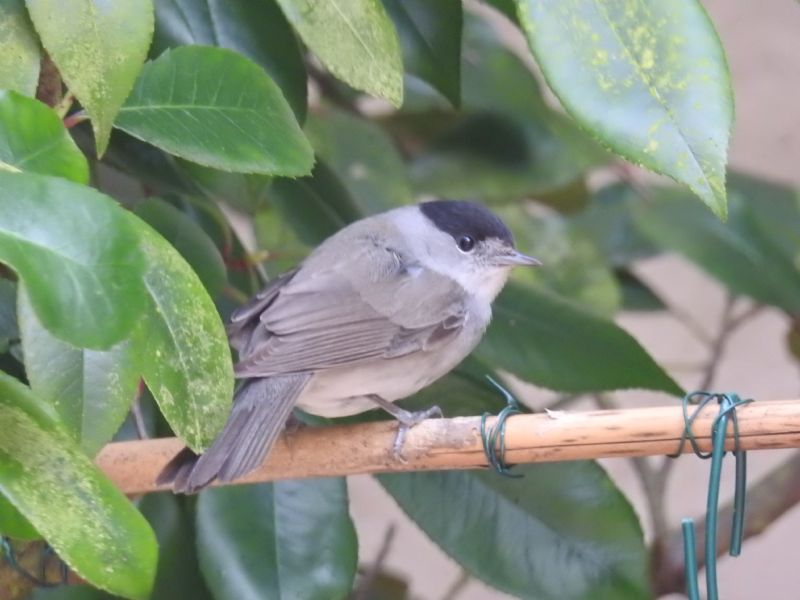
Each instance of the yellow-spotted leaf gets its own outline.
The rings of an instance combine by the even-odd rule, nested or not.
[[[621,156],[656,172],[667,175],[686,185],[722,219],[726,216],[725,170],[728,142],[733,120],[733,98],[728,67],[721,43],[705,10],[698,0],[563,0],[558,2],[539,0],[517,0],[517,9],[530,46],[548,83],[567,111],[584,127]]]
[[[116,0],[112,2],[101,0],[26,0],[29,13],[43,45],[57,66],[62,77],[91,118],[98,155],[102,156],[106,149],[115,115],[132,89],[151,42],[154,24],[153,0]]]

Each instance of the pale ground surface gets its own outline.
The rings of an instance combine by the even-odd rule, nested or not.
[[[733,72],[738,120],[731,151],[732,165],[761,175],[800,185],[800,109],[797,102],[800,89],[800,5],[793,1],[749,2],[730,0],[706,0],[707,7],[721,35]],[[459,575],[459,568],[409,522],[383,490],[370,477],[350,477],[351,505],[359,534],[362,563],[375,557],[387,527],[392,523],[399,526],[385,566],[411,581],[414,597],[426,600],[439,600]],[[732,338],[715,383],[716,387],[763,399],[797,398],[800,391],[800,371],[789,360],[781,344],[787,323],[778,313],[766,313],[751,321]],[[796,600],[800,595],[797,537],[800,527],[800,510],[792,510],[760,537],[748,541],[740,558],[722,560],[719,566],[721,597],[727,600],[766,598],[773,600]],[[715,331],[724,299],[721,289],[683,260],[667,256],[642,265],[641,273],[671,304],[685,308],[711,333]],[[689,387],[698,382],[696,374],[680,367],[703,359],[703,353],[692,336],[671,318],[629,315],[619,320],[661,363],[671,367],[676,378]],[[708,462],[684,457],[675,468],[668,500],[670,522],[678,527],[681,517],[700,515],[704,509]],[[626,462],[603,461],[644,517],[642,496]],[[785,452],[750,453],[750,482],[781,460]],[[458,600],[508,598],[473,580],[458,596]],[[628,393],[625,397],[627,405],[662,404],[670,399],[653,394]],[[723,502],[732,495],[732,480],[722,481]]]

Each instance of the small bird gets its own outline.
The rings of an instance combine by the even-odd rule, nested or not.
[[[465,201],[437,200],[398,208],[354,222],[325,240],[296,268],[274,279],[250,301],[234,312],[227,330],[231,346],[239,353],[234,375],[241,381],[235,393],[232,410],[224,429],[206,452],[199,456],[186,447],[160,472],[158,484],[170,484],[176,493],[195,493],[215,480],[232,481],[261,465],[295,407],[322,417],[343,417],[381,407],[400,422],[392,453],[399,457],[406,431],[423,420],[442,413],[437,406],[418,412],[407,412],[393,403],[424,388],[456,367],[476,347],[491,319],[491,304],[503,287],[513,266],[537,266],[541,262],[517,251],[509,228],[496,216],[481,205]]]

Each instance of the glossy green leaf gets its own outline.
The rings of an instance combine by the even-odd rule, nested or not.
[[[46,328],[60,338],[79,346],[99,349],[108,348],[128,334],[140,316],[145,299],[141,277],[144,267],[136,233],[125,211],[109,198],[93,190],[61,179],[29,174],[13,174],[0,171],[0,261],[14,268],[25,283],[37,315]]]
[[[280,212],[286,223],[294,229],[301,241],[309,245],[316,245],[346,225],[362,216],[352,197],[336,175],[323,162],[318,161],[311,176],[294,180],[286,179],[276,180],[270,192],[270,202]]]
[[[274,178],[265,175],[246,173],[231,173],[206,167],[195,163],[178,159],[177,162],[182,173],[206,196],[214,200],[223,202],[239,210],[249,213],[255,212],[266,203],[267,193]]]
[[[667,0],[659,2],[616,0],[569,0],[555,3],[538,0],[517,0],[518,12],[530,46],[548,83],[567,111],[584,127],[622,156],[653,171],[667,175],[688,186],[722,219],[726,214],[725,169],[729,137],[733,122],[733,96],[727,63],[719,38],[705,10],[698,0]]]
[[[115,116],[133,87],[152,40],[154,18],[152,0],[128,0],[108,3],[98,0],[26,0],[28,11],[44,47],[57,66],[61,76],[91,118],[98,153],[101,157],[106,148]]]
[[[533,216],[520,205],[511,205],[498,208],[496,212],[510,226],[518,246],[522,251],[539,259],[543,264],[542,268],[514,270],[512,276],[515,280],[533,284],[550,290],[562,297],[568,298],[592,312],[610,317],[618,310],[620,303],[620,291],[615,277],[605,259],[594,244],[568,221],[556,214]]]
[[[299,45],[288,23],[274,0],[155,0],[156,23],[153,46],[150,53],[156,56],[168,48],[191,44],[225,47],[243,54],[264,68],[281,89],[299,121],[303,121],[306,115],[307,93],[306,71]]]
[[[62,177],[84,184],[88,183],[89,175],[88,163],[72,139],[56,113],[45,104],[12,91],[0,90],[0,170],[15,172],[31,172]]]
[[[136,206],[135,213],[152,227],[176,249],[190,265],[203,283],[209,295],[213,298],[221,292],[227,280],[226,268],[219,250],[205,232],[192,220],[179,210],[165,202],[157,199],[149,199]]]
[[[519,377],[550,389],[567,392],[582,392],[634,388],[658,390],[677,395],[683,394],[681,389],[650,356],[636,340],[612,321],[596,316],[550,293],[511,282],[493,305],[493,320],[476,352],[477,357],[496,367],[507,370]]]
[[[144,279],[149,298],[144,316],[132,335],[133,352],[138,356],[140,372],[173,430],[194,450],[200,452],[206,449],[220,431],[228,417],[233,391],[232,363],[224,329],[214,305],[196,274],[172,246],[141,221],[135,220],[141,241],[140,246],[146,258],[147,268]]]
[[[139,378],[128,341],[123,341],[106,351],[101,351],[79,348],[57,339],[44,328],[37,317],[23,287],[19,297],[19,320],[26,371],[31,389],[39,400],[52,406],[67,431],[88,456],[94,456],[113,436],[125,419],[136,392]]]
[[[0,493],[0,535],[4,535],[19,540],[35,540],[41,537],[36,530],[24,516]]]
[[[568,118],[548,107],[533,75],[521,59],[507,48],[490,26],[477,17],[464,15],[464,50],[462,54],[462,118],[435,137],[429,147],[416,156],[412,164],[412,174],[419,191],[453,197],[480,197],[487,200],[515,200],[521,196],[553,191],[576,181],[590,168],[607,161],[609,157]]]
[[[372,214],[413,202],[413,195],[403,159],[389,136],[378,126],[370,121],[330,109],[322,117],[312,116],[307,124],[307,133],[317,153],[338,176],[350,193],[363,214]]]
[[[566,462],[517,467],[513,470],[523,478],[507,478],[490,471],[453,471],[381,475],[377,478],[403,509],[435,543],[472,574],[498,589],[518,597],[542,600],[632,600],[649,598],[648,557],[640,525],[631,505],[599,466],[591,462]]]
[[[634,189],[625,184],[614,184],[603,188],[594,194],[587,209],[573,218],[572,222],[577,229],[590,238],[601,251],[611,266],[624,267],[637,260],[651,257],[660,251],[651,240],[642,234],[634,224],[634,215],[636,207],[642,203],[642,199]]]
[[[800,279],[797,266],[778,251],[773,241],[755,226],[754,213],[761,211],[764,205],[758,197],[748,198],[732,188],[729,198],[729,223],[723,224],[696,204],[680,190],[664,188],[655,191],[653,201],[639,207],[636,213],[636,223],[644,234],[665,249],[679,252],[726,285],[732,292],[749,296],[758,301],[780,307],[792,313],[800,312]]]
[[[456,107],[460,102],[460,74],[461,54],[462,8],[460,0],[438,0],[434,2],[427,0],[382,0],[396,28],[402,49],[405,70],[432,85]]]
[[[312,0],[277,0],[287,18],[306,44],[333,75],[355,88],[386,99],[398,107],[402,104],[403,92],[403,69],[400,46],[392,23],[379,0],[329,0],[323,3]]]
[[[312,242],[305,243],[301,241],[295,228],[288,227],[282,212],[274,206],[269,206],[256,213],[253,223],[258,247],[267,253],[267,258],[263,265],[271,279],[297,266],[309,253],[313,249]]]
[[[148,600],[214,600],[204,582],[200,571],[196,549],[193,516],[186,499],[177,497],[170,493],[147,494],[141,501],[139,508],[156,533],[159,546],[159,562],[153,592]]]
[[[331,479],[284,481],[268,484],[210,489],[201,493],[197,511],[198,545],[202,572],[216,600],[313,599],[345,598],[351,590],[357,565],[357,542],[354,527],[349,515],[346,483],[343,478]]]
[[[26,10],[24,0],[0,0],[0,46],[3,50],[0,54],[0,89],[14,90],[27,96],[35,96],[39,75],[41,54],[39,44]]]
[[[157,551],[155,536],[145,520],[116,487],[105,478],[57,423],[53,414],[37,401],[29,389],[16,380],[0,374],[0,429],[4,432],[0,439],[0,490],[45,538],[60,556],[79,575],[94,585],[128,598],[139,599],[147,598],[154,579]]]
[[[259,66],[236,52],[227,49],[202,46],[183,46],[163,53],[159,58],[146,64],[129,98],[117,116],[115,126],[172,154],[206,166],[228,171],[296,176],[307,174],[313,163],[312,151],[280,89]]]

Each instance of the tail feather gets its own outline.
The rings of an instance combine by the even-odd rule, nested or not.
[[[157,478],[157,484],[170,484],[175,493],[194,494],[215,480],[227,482],[236,479],[258,467],[264,460],[290,415],[296,401],[310,377],[307,372],[245,381],[236,393],[231,414],[222,432],[206,452],[199,456],[186,447],[170,461]]]

